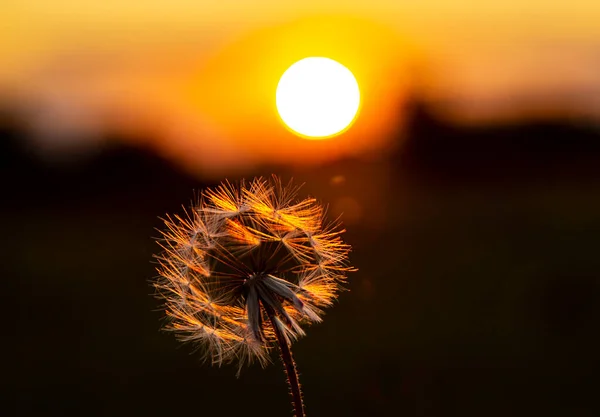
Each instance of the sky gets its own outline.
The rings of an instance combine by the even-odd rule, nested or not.
[[[3,7],[0,28],[0,102],[23,111],[30,122],[34,146],[46,155],[70,149],[93,149],[108,131],[121,131],[192,169],[201,165],[204,170],[239,169],[263,162],[318,163],[349,155],[373,156],[388,151],[390,132],[402,126],[402,108],[407,99],[415,95],[435,105],[446,117],[461,123],[483,123],[549,114],[566,115],[600,123],[600,5],[594,1],[554,2],[541,1],[519,2],[424,1],[416,3],[377,0],[356,2],[328,1],[283,2],[267,1],[150,1],[146,2],[9,0]],[[299,58],[325,55],[344,63],[357,76],[363,99],[361,112],[354,126],[340,138],[311,144],[293,136],[283,127],[274,110],[274,88],[283,71]]]

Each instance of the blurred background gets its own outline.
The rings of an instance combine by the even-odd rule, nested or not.
[[[261,0],[103,2],[60,0],[7,0],[0,16],[0,77],[1,293],[4,316],[3,415],[169,415],[276,416],[292,414],[283,371],[277,359],[265,370],[252,366],[235,379],[236,367],[217,369],[201,364],[190,346],[180,346],[171,335],[159,332],[161,313],[148,282],[154,275],[158,216],[181,211],[197,191],[226,179],[275,174],[307,183],[302,190],[329,204],[332,217],[342,212],[357,268],[336,306],[294,348],[310,416],[598,416],[600,291],[600,3],[585,0],[478,3],[461,0],[417,2],[308,0],[298,4]],[[355,75],[362,91],[362,109],[352,129],[332,139],[311,142],[292,135],[278,120],[273,96],[280,76],[290,64],[307,56],[327,56],[345,64]]]

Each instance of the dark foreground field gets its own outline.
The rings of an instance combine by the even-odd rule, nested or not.
[[[507,126],[463,128],[438,122],[421,109],[415,111],[405,140],[389,158],[375,161],[347,160],[329,166],[292,170],[275,166],[258,169],[307,182],[305,189],[327,202],[354,201],[346,238],[354,247],[352,261],[361,270],[350,277],[349,290],[295,348],[309,416],[599,416],[597,393],[600,311],[600,133],[590,127],[561,121],[546,121]],[[0,254],[4,360],[2,386],[5,415],[283,416],[291,412],[283,372],[278,362],[263,371],[256,365],[235,378],[235,367],[216,369],[200,364],[189,346],[180,346],[171,335],[158,332],[161,317],[147,281],[154,276],[152,260],[160,214],[176,211],[207,183],[192,178],[145,150],[116,145],[84,161],[62,165],[45,165],[23,146],[23,132],[18,122],[7,117],[2,121],[0,171],[2,188]]]

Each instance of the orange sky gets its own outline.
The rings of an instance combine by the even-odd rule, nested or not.
[[[56,149],[61,144],[77,145],[82,137],[95,138],[105,129],[122,129],[139,133],[167,155],[177,157],[194,170],[226,170],[265,161],[292,163],[326,160],[348,154],[374,155],[385,150],[388,130],[397,128],[403,97],[415,90],[444,109],[452,118],[469,121],[511,116],[567,98],[569,108],[584,117],[600,120],[600,24],[600,3],[592,1],[552,2],[507,0],[494,5],[462,1],[434,1],[406,2],[375,0],[358,2],[338,1],[306,1],[296,4],[277,1],[195,1],[179,0],[138,2],[53,0],[9,0],[0,19],[0,99],[21,105],[28,113],[40,145]],[[361,114],[350,131],[332,140],[319,142],[297,139],[280,124],[274,108],[274,89],[283,70],[296,60],[317,54],[336,59],[355,72],[364,100]]]

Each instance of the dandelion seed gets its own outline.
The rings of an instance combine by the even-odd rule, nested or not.
[[[163,252],[157,256],[159,277],[155,284],[158,297],[162,299],[169,322],[167,329],[175,332],[179,340],[197,343],[205,359],[217,365],[227,362],[237,362],[240,371],[244,364],[256,361],[264,365],[268,362],[270,349],[279,346],[291,389],[296,416],[304,416],[300,387],[289,345],[305,334],[304,326],[322,321],[323,309],[332,305],[352,268],[348,264],[349,247],[339,236],[344,232],[339,222],[324,224],[324,209],[312,198],[297,200],[298,188],[290,184],[284,185],[275,177],[270,181],[260,178],[236,186],[228,182],[204,192],[196,204],[182,216],[166,216],[165,229],[159,242]]]

